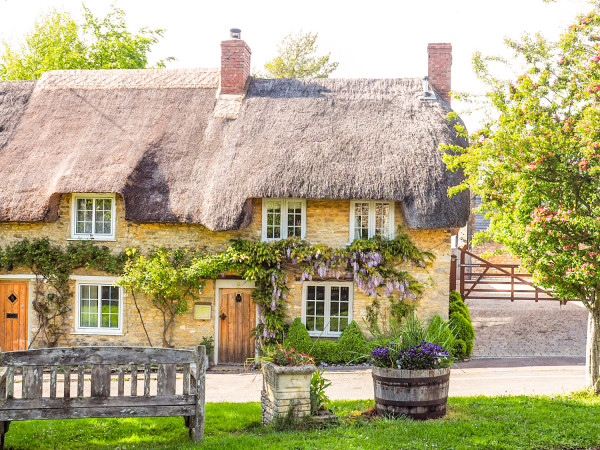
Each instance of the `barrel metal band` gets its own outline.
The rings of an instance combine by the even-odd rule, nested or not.
[[[427,406],[442,405],[447,403],[447,398],[436,399],[432,400],[414,401],[413,400],[407,401],[391,400],[375,397],[376,404],[380,404],[388,406],[397,406],[416,407]]]
[[[383,384],[390,385],[407,385],[426,384],[430,384],[447,381],[449,380],[450,373],[435,377],[408,378],[383,377],[373,374],[374,381],[379,382]]]

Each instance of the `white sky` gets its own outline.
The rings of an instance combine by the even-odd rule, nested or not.
[[[129,27],[136,30],[143,26],[166,29],[165,35],[152,54],[154,61],[171,55],[178,59],[167,67],[218,67],[220,63],[220,41],[229,37],[229,27],[242,28],[242,37],[252,49],[252,67],[259,69],[276,54],[277,45],[286,34],[301,30],[319,33],[319,50],[332,53],[332,59],[341,63],[332,77],[357,78],[361,77],[380,78],[421,77],[427,74],[427,42],[451,42],[453,46],[452,89],[459,91],[479,91],[481,87],[472,73],[471,58],[475,50],[487,54],[508,54],[503,43],[504,37],[518,38],[524,33],[540,32],[553,39],[571,23],[578,13],[590,10],[591,6],[584,0],[562,0],[548,5],[539,0],[431,0],[424,2],[397,0],[344,1],[234,0],[119,0],[115,3],[126,12]],[[0,0],[0,40],[14,44],[32,28],[35,20],[53,8],[70,11],[78,21],[82,13],[81,0]],[[103,16],[110,10],[108,1],[86,0],[86,4],[96,16]],[[478,117],[462,116],[471,132],[478,126]],[[453,107],[460,112],[465,106],[455,101]]]

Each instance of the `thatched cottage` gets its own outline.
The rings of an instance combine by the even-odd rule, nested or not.
[[[224,249],[232,238],[273,240],[293,235],[339,248],[359,236],[392,235],[397,225],[404,224],[415,244],[437,256],[433,268],[414,270],[418,279],[431,281],[418,309],[421,317],[447,316],[450,236],[466,223],[469,213],[468,195],[447,198],[447,187],[458,183],[460,175],[444,170],[439,144],[461,142],[445,117],[449,110],[451,47],[448,43],[429,45],[429,85],[421,79],[257,79],[250,76],[250,47],[238,37],[222,42],[222,69],[188,69],[65,71],[46,72],[39,81],[0,82],[0,246],[5,246],[27,238],[46,236],[54,243],[93,239],[117,252],[133,246],[145,251],[156,246],[206,247],[210,250]],[[130,296],[113,286],[114,276],[83,269],[72,276],[74,297],[63,345],[115,344],[148,345]],[[249,330],[254,323],[227,323],[219,318],[224,303],[249,298],[252,283],[226,278],[207,283],[198,306],[176,320],[174,343],[178,346],[195,346],[203,336],[215,336],[217,355],[235,355],[234,347],[244,345],[227,330]],[[28,311],[35,286],[32,274],[16,266],[0,273],[0,335],[4,335],[3,349],[27,347],[35,326]],[[306,302],[322,301],[322,323],[328,324],[332,292],[337,292],[347,319],[360,321],[370,300],[348,281],[314,280],[308,283],[292,279],[289,319],[307,316]],[[157,312],[138,299],[151,335],[158,344],[162,329]],[[102,317],[89,317],[90,304],[109,302],[117,313],[107,324]],[[314,329],[315,333],[335,338],[339,331]],[[243,320],[256,320],[251,310]]]

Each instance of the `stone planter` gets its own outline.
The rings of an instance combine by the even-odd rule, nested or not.
[[[397,416],[405,415],[414,419],[422,420],[442,417],[446,412],[450,372],[450,367],[432,370],[408,370],[374,367],[372,372],[376,407],[377,414]]]
[[[292,418],[296,420],[311,414],[310,393],[310,383],[313,372],[317,371],[314,365],[292,367],[290,366],[278,366],[272,363],[268,362],[263,364],[262,368],[263,378],[263,387],[261,395],[261,413],[262,423],[265,425],[270,423],[277,418],[284,418],[288,416],[290,409],[293,409],[293,413]]]

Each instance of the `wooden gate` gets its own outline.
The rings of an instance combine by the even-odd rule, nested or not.
[[[566,304],[567,300],[554,297],[552,293],[539,287],[535,287],[531,280],[533,275],[519,271],[519,264],[494,264],[468,251],[466,246],[459,248],[458,262],[454,254],[451,262],[450,289],[459,291],[464,300],[508,300],[512,301],[519,300],[532,300],[536,302],[540,300],[550,300],[559,301]]]
[[[252,289],[220,289],[219,298],[219,327],[218,360],[218,364],[235,364],[244,363],[248,357],[255,357],[255,340],[250,331],[256,326],[256,307],[252,301],[251,297]]]
[[[0,281],[0,348],[2,352],[6,351],[27,350],[27,317],[28,295],[28,281]]]

